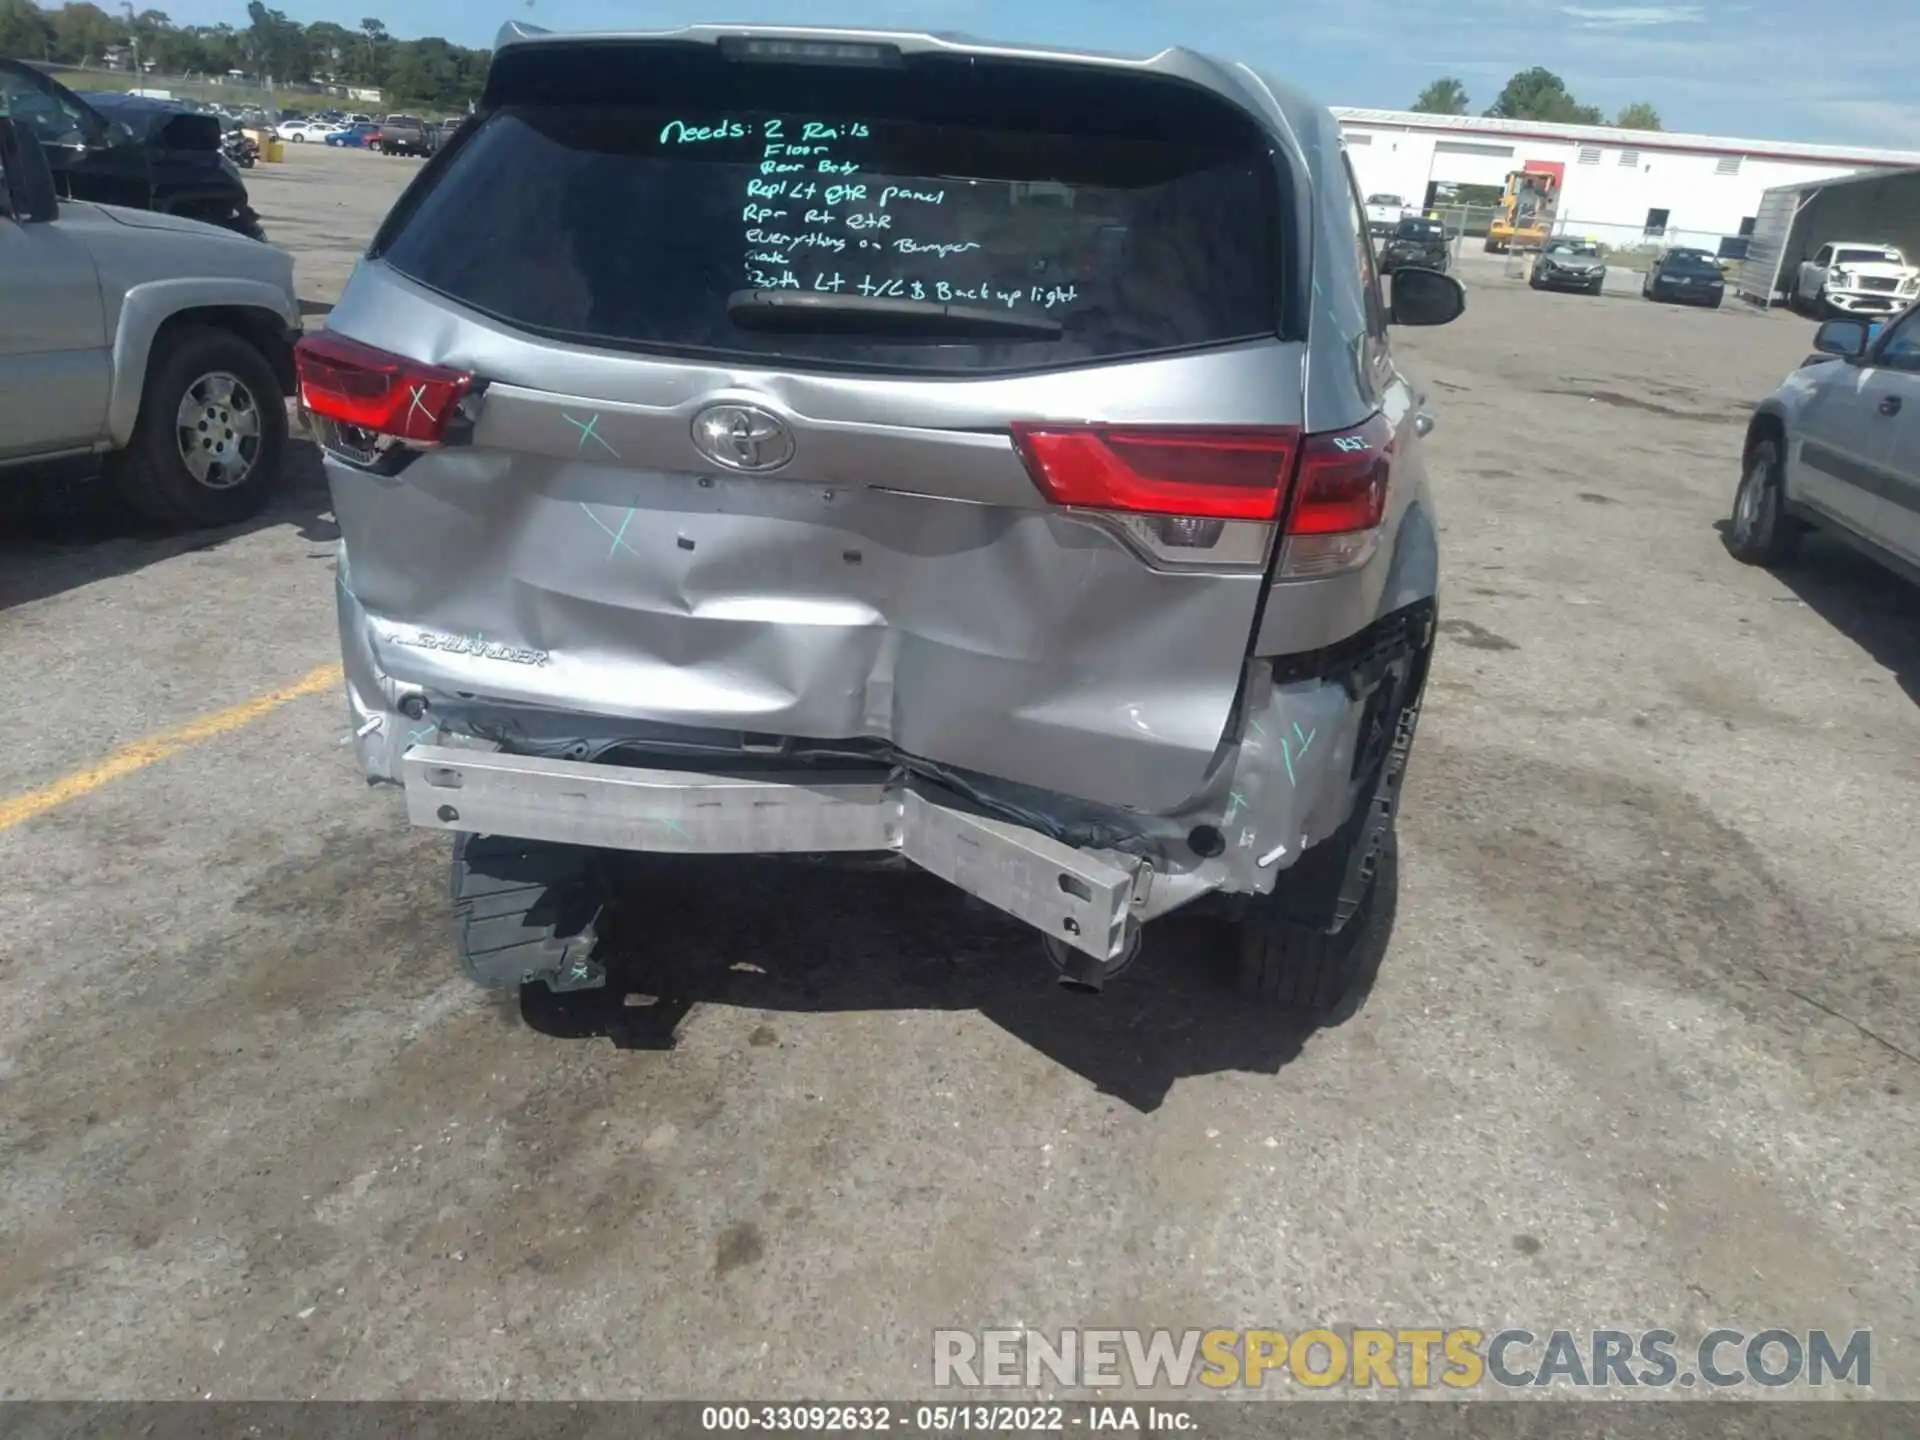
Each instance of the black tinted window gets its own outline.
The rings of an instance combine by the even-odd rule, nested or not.
[[[1669,270],[1684,273],[1718,273],[1719,267],[1713,258],[1701,253],[1676,253],[1668,257],[1664,267]]]
[[[1272,164],[1252,143],[1156,136],[1076,134],[887,118],[882,113],[512,104],[489,116],[384,245],[394,268],[474,308],[533,331],[588,343],[845,365],[934,370],[1032,367],[1179,348],[1276,333],[1279,263]],[[1059,337],[953,340],[744,328],[729,318],[728,300],[747,290],[951,304],[1059,322]]]
[[[1905,317],[1895,322],[1895,327],[1881,344],[1875,358],[1879,364],[1895,369],[1912,372],[1920,372],[1920,308],[1909,311]]]
[[[87,124],[83,110],[56,93],[50,84],[41,82],[22,66],[17,68],[0,61],[0,115],[7,115],[31,130],[44,145],[69,142],[86,132]]]

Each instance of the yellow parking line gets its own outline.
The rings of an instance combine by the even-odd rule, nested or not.
[[[342,668],[336,664],[318,668],[289,686],[157,732],[119,747],[98,763],[37,788],[0,801],[0,832],[98,789],[112,781],[173,756],[192,745],[239,728],[297,698],[325,691],[342,683]]]

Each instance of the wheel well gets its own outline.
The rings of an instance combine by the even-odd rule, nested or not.
[[[292,364],[290,339],[285,321],[273,311],[251,306],[211,306],[186,309],[169,316],[156,332],[150,357],[158,356],[174,333],[184,328],[201,327],[224,329],[246,340],[256,348],[268,362],[286,395],[294,395],[297,383]]]
[[[1769,439],[1783,444],[1785,438],[1784,425],[1778,416],[1769,413],[1757,415],[1750,423],[1742,450],[1743,465],[1757,443]]]

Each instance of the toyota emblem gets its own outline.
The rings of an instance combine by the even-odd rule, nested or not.
[[[705,407],[693,419],[690,436],[698,452],[717,465],[733,471],[762,472],[778,469],[792,460],[796,445],[787,424],[773,413],[754,405],[723,403]]]

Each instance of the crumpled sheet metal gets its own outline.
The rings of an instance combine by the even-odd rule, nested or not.
[[[1114,857],[1145,857],[1155,872],[1144,920],[1211,892],[1267,893],[1305,849],[1332,834],[1348,816],[1349,782],[1361,711],[1338,683],[1316,680],[1275,687],[1257,661],[1239,737],[1222,747],[1202,792],[1159,816],[1129,811],[1009,780],[928,765],[916,768],[996,811],[1053,837]],[[670,729],[602,715],[573,715],[458,696],[503,662],[469,651],[439,653],[449,667],[471,667],[443,690],[397,680],[382,670],[374,643],[383,626],[369,617],[349,587],[349,571],[343,556],[337,592],[350,714],[358,760],[369,779],[399,782],[402,756],[411,744],[436,743],[492,748],[504,735],[515,750],[586,760],[626,736],[648,731],[655,740]],[[1227,841],[1222,855],[1202,859],[1186,843],[1193,827],[1216,826]],[[411,719],[400,708],[411,695],[430,702],[423,718]]]
[[[1259,574],[1174,574],[1150,570],[1110,532],[1070,515],[747,477],[686,477],[517,456],[511,477],[465,473],[498,457],[442,452],[420,458],[398,483],[328,464],[351,567],[351,592],[370,620],[343,644],[366,646],[376,672],[436,691],[470,691],[555,709],[832,740],[871,735],[939,763],[1155,814],[1170,811],[1203,787],[1230,717],[1263,580]]]
[[[1278,687],[1255,685],[1265,695],[1248,709],[1221,816],[1227,847],[1220,859],[1230,873],[1218,886],[1233,893],[1268,893],[1279,874],[1297,861],[1304,850],[1335,832],[1350,813],[1351,776],[1362,711],[1340,684],[1318,680]]]

